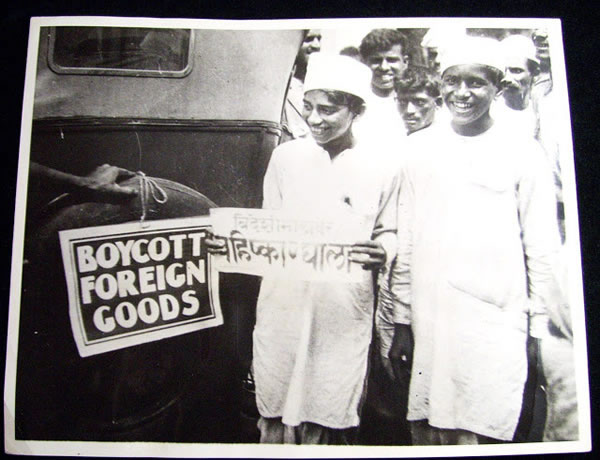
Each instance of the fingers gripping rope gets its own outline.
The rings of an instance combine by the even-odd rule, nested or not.
[[[140,218],[140,223],[143,227],[147,227],[150,224],[144,223],[147,215],[149,198],[152,198],[156,203],[163,204],[167,202],[168,198],[167,194],[163,188],[161,188],[155,180],[149,177],[141,171],[137,172],[140,182],[140,194],[142,209],[142,214]]]

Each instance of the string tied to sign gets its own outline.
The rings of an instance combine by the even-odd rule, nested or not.
[[[168,196],[164,189],[153,179],[141,171],[137,171],[140,183],[140,195],[142,211],[140,219],[140,223],[142,227],[148,227],[149,225],[145,220],[147,216],[149,200],[153,199],[156,203],[163,204],[167,202]]]

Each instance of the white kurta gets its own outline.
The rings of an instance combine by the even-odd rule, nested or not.
[[[373,305],[373,286],[371,272],[365,270],[363,281],[355,283],[323,282],[307,282],[290,279],[263,279],[257,306],[257,320],[253,337],[253,366],[258,410],[263,417],[282,417],[283,423],[294,426],[307,421],[333,428],[348,428],[359,424],[358,408],[364,385],[372,329]],[[395,253],[396,235],[398,180],[397,171],[386,166],[386,160],[380,152],[359,147],[342,152],[332,161],[327,153],[311,139],[299,139],[281,145],[274,150],[264,181],[264,209],[290,209],[298,212],[335,210],[345,206],[366,218],[373,229],[373,238],[381,241],[389,254]]]
[[[468,137],[456,135],[449,126],[438,126],[424,136],[412,135],[409,155],[404,164],[399,205],[399,251],[392,277],[392,290],[396,299],[394,307],[394,322],[411,325],[415,340],[415,346],[409,394],[408,420],[429,420],[431,426],[449,429],[462,429],[501,440],[511,440],[519,418],[527,369],[526,344],[529,314],[533,325],[545,322],[544,302],[551,278],[551,269],[558,245],[552,177],[539,145],[530,137],[519,138],[499,125],[495,125],[480,136]]]
[[[373,142],[386,143],[393,147],[398,151],[403,149],[403,145],[407,136],[406,129],[393,95],[384,98],[372,94],[368,101],[366,101],[366,109],[364,114],[356,120],[353,126],[353,131],[356,138],[364,142]]]

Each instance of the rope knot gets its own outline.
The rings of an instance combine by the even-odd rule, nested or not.
[[[142,171],[137,171],[140,182],[140,194],[142,210],[142,214],[140,218],[140,224],[144,227],[150,226],[145,221],[147,215],[149,199],[151,198],[156,202],[160,204],[166,203],[168,199],[168,196],[164,189],[160,187],[156,181],[148,176]]]

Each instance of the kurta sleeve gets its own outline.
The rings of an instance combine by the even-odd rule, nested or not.
[[[375,318],[375,330],[379,345],[379,349],[380,353],[384,358],[388,357],[392,342],[395,328],[393,317],[393,300],[390,288],[390,269],[384,273],[380,273],[379,278],[379,285],[377,301],[377,306]]]
[[[528,280],[530,325],[530,335],[539,338],[546,334],[548,321],[547,310],[548,303],[552,301],[554,274],[560,242],[556,214],[556,201],[552,174],[544,157],[541,147],[536,143],[532,141],[528,151],[523,154],[523,171],[518,184],[517,197],[519,214]]]
[[[393,164],[389,166],[393,170],[386,170],[386,178],[383,185],[379,205],[378,214],[376,218],[372,235],[373,239],[380,242],[386,251],[387,257],[386,268],[382,271],[385,273],[389,270],[389,266],[396,253],[397,231],[397,212],[399,189],[399,175],[398,171],[393,169]]]
[[[278,209],[282,206],[281,175],[279,162],[280,152],[278,148],[275,148],[271,156],[263,181],[263,209]]]
[[[391,271],[390,282],[390,290],[392,294],[392,312],[393,322],[399,324],[411,324],[411,272],[412,250],[412,226],[414,222],[414,189],[407,170],[406,165],[402,170],[400,177],[401,184],[398,205],[397,255]]]
[[[387,358],[393,337],[394,329],[392,295],[390,291],[390,274],[397,252],[398,197],[400,188],[399,168],[395,168],[397,172],[390,176],[382,194],[380,213],[376,221],[374,233],[375,239],[380,241],[386,251],[387,257],[386,264],[381,269],[378,275],[378,289],[377,306],[375,320],[375,326],[377,337],[379,341],[379,349],[382,355]]]

